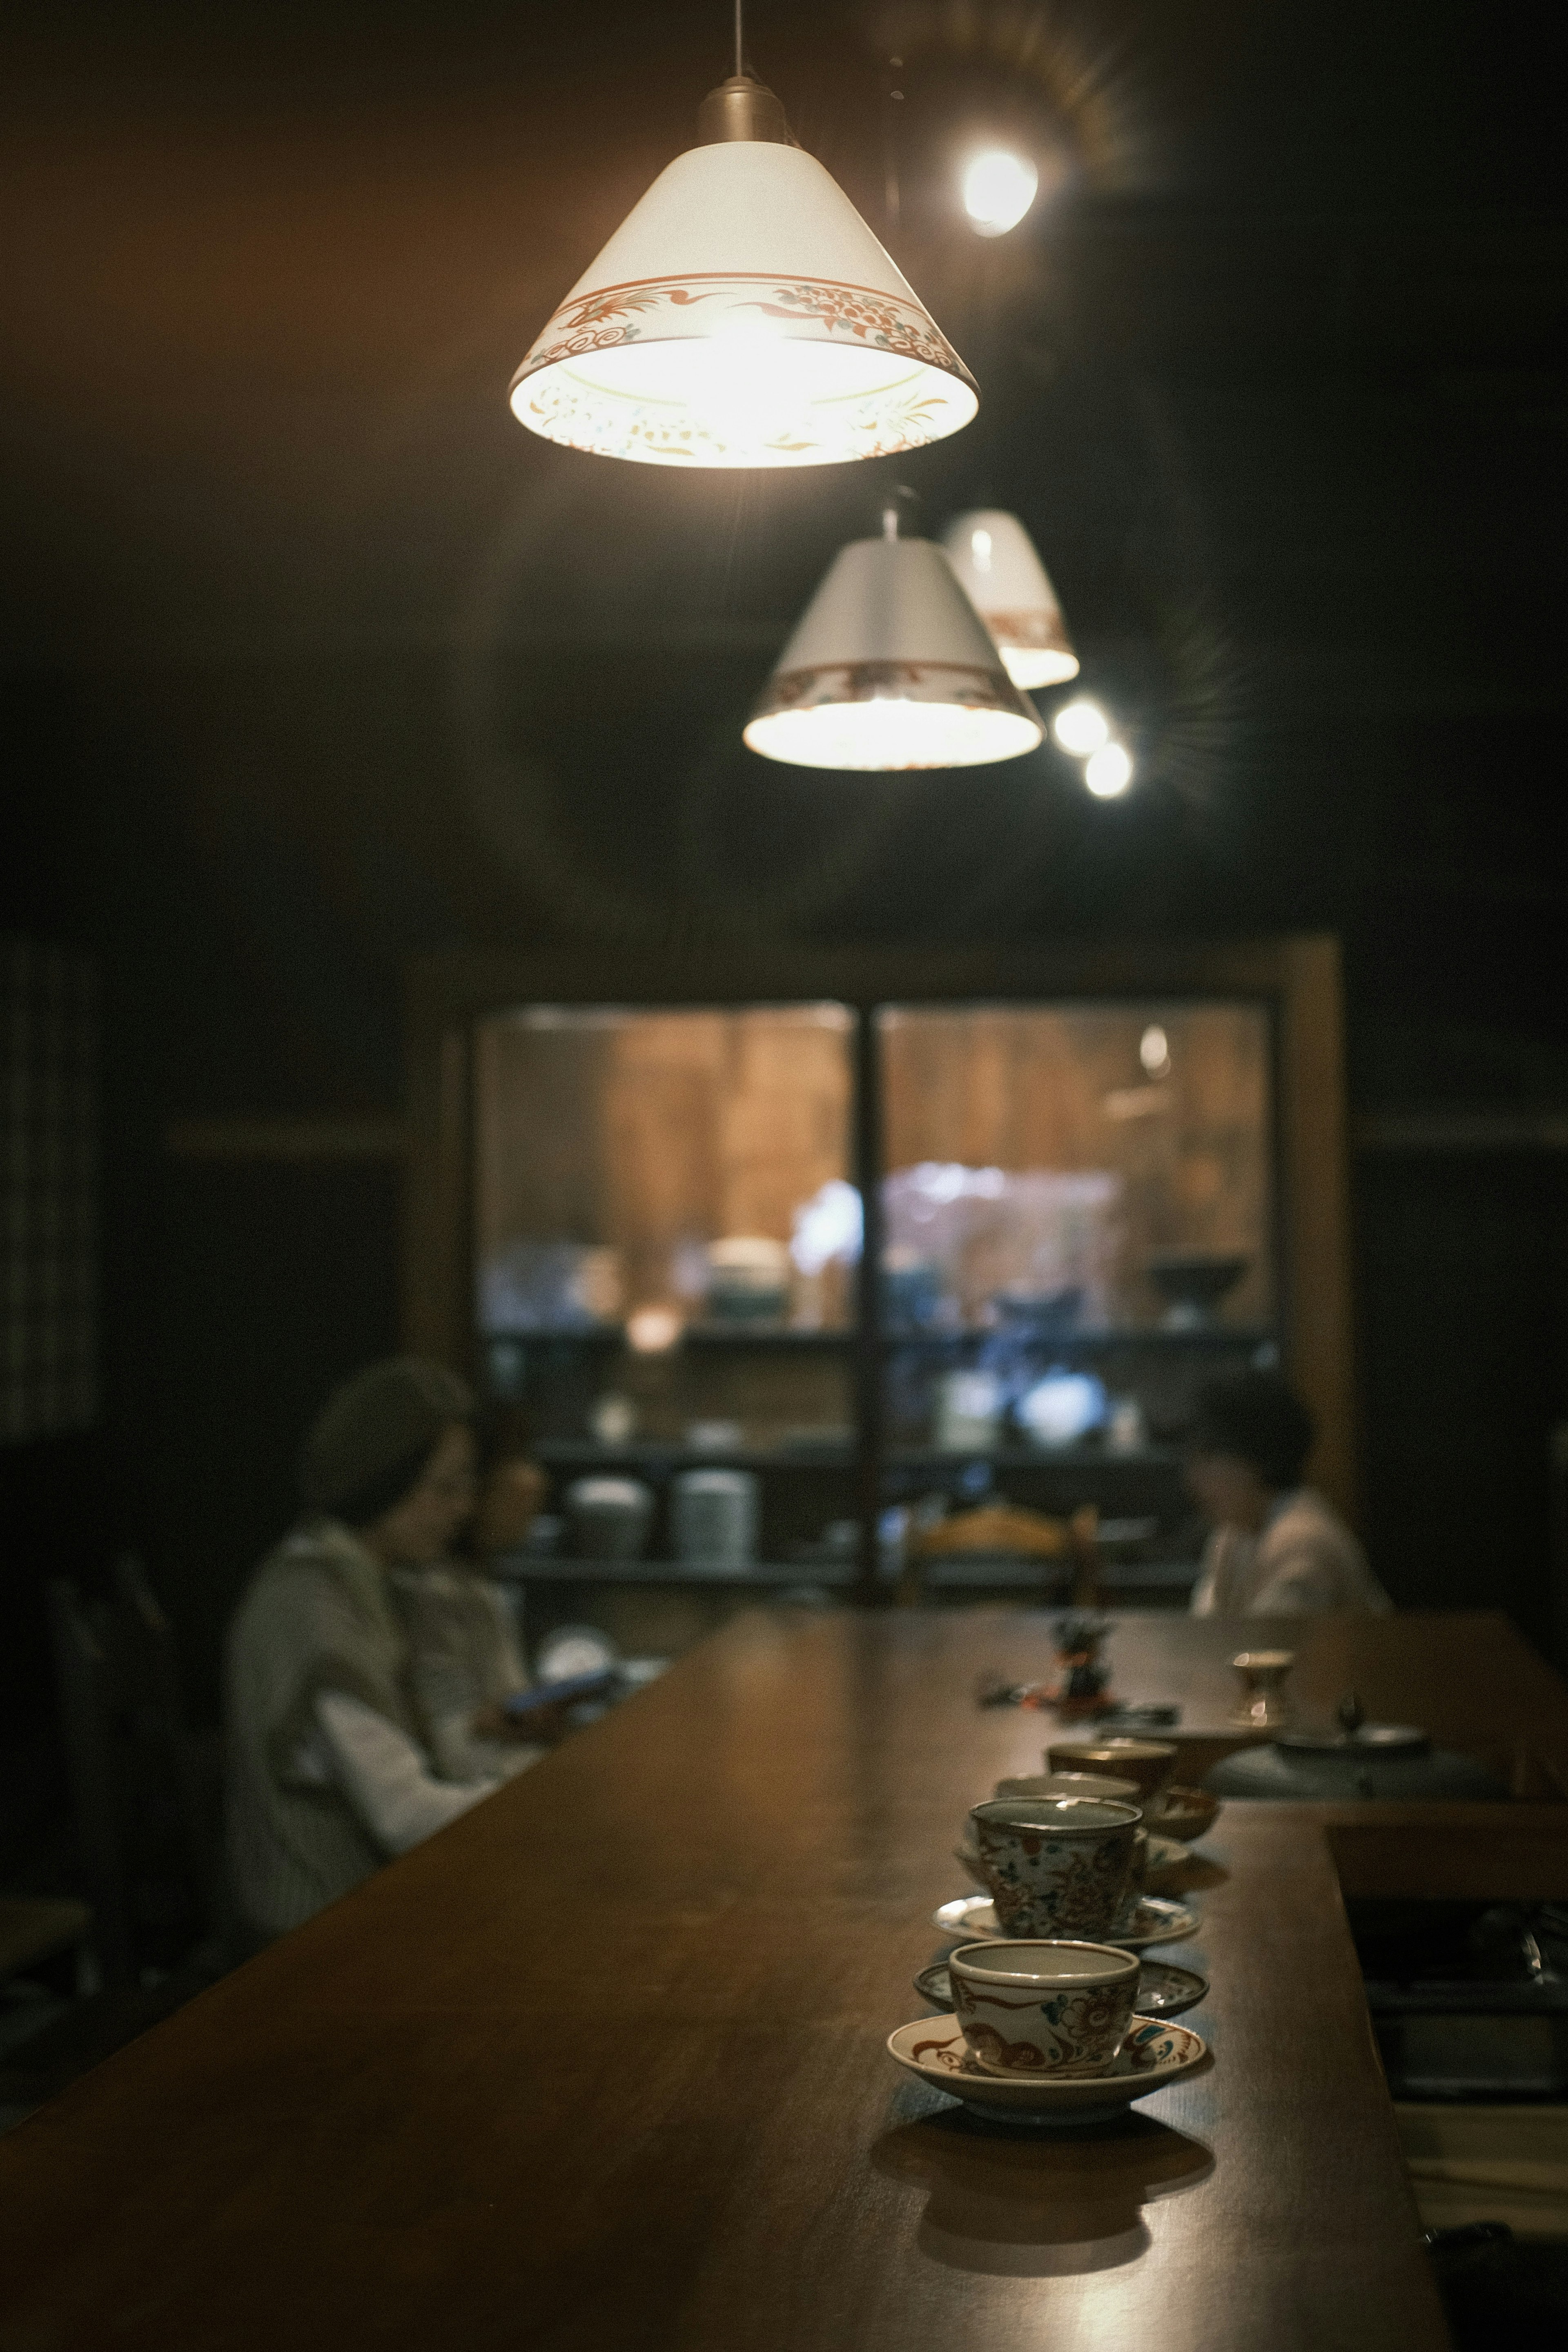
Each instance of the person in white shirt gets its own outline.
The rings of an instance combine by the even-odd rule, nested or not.
[[[1300,1483],[1315,1432],[1310,1414],[1284,1381],[1271,1374],[1251,1372],[1209,1382],[1200,1392],[1197,1424],[1186,1469],[1187,1486],[1213,1524],[1190,1604],[1194,1615],[1297,1615],[1344,1611],[1385,1614],[1393,1606],[1354,1536],[1324,1496]]]
[[[420,1612],[401,1606],[396,1580],[418,1576],[442,1559],[475,1502],[472,1400],[465,1385],[438,1364],[400,1358],[367,1369],[331,1397],[307,1439],[300,1469],[305,1518],[258,1570],[231,1628],[227,1666],[227,1839],[234,1898],[245,1940],[259,1943],[299,1924],[492,1792],[503,1776],[447,1740],[447,1759],[465,1775],[445,1778],[419,1688]],[[550,1738],[560,1727],[532,1718],[528,1739]],[[506,1724],[486,1720],[499,1751]]]

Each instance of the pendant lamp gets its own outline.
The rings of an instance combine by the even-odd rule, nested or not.
[[[898,536],[898,509],[888,508],[882,537],[856,541],[840,550],[795,630],[743,732],[747,745],[768,758],[805,766],[846,770],[889,771],[969,766],[1016,757],[1037,746],[1044,731],[1031,704],[1008,677],[994,643],[941,549],[929,540]]]
[[[510,404],[521,423],[546,438],[581,450],[647,463],[692,467],[787,467],[862,459],[923,446],[966,425],[979,406],[973,378],[826,169],[795,145],[777,98],[742,71],[710,93],[698,112],[698,144],[667,166],[555,312],[512,380]]]
[[[995,509],[976,509],[957,516],[944,532],[942,543],[959,578],[995,640],[1010,677],[1018,686],[1033,688],[1064,682],[1077,675],[1079,664],[1067,630],[1058,601],[1029,534],[1015,515]]]

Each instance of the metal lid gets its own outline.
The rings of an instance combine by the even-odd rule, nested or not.
[[[1353,1690],[1343,1695],[1335,1708],[1336,1727],[1303,1728],[1281,1733],[1273,1744],[1298,1753],[1321,1754],[1347,1759],[1368,1759],[1424,1752],[1430,1746],[1428,1735],[1418,1727],[1404,1725],[1367,1723],[1359,1696]]]
[[[1364,1724],[1353,1731],[1328,1727],[1299,1729],[1279,1733],[1273,1744],[1281,1748],[1348,1759],[1367,1759],[1422,1752],[1430,1747],[1429,1734],[1415,1727],[1388,1724]]]

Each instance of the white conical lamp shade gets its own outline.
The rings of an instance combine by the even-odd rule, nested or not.
[[[754,110],[765,100],[778,128],[736,135],[731,129],[679,156],[655,182],[550,320],[511,383],[510,404],[521,423],[547,438],[586,451],[653,464],[721,467],[792,467],[890,455],[934,442],[970,422],[979,404],[972,378],[895,266],[825,168],[793,144],[772,94],[738,78],[707,100],[702,116],[726,95]]]
[[[931,541],[883,538],[853,542],[839,551],[785,647],[743,733],[748,746],[772,759],[813,767],[881,771],[968,766],[1016,757],[1037,747],[1044,730],[1032,707],[1008,677],[986,629],[962,590],[943,552]]]
[[[1016,684],[1030,688],[1065,682],[1078,674],[1079,664],[1065,625],[1060,605],[1029,534],[1016,516],[999,509],[974,509],[960,515],[948,526],[942,541],[959,578],[994,636],[1009,674]]]

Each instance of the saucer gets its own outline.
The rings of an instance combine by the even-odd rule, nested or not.
[[[1142,2015],[1163,2021],[1177,2017],[1203,2001],[1210,1989],[1208,1979],[1194,1970],[1155,1960],[1142,1962],[1135,1994],[1135,2008]],[[950,2011],[953,2007],[946,1963],[938,1962],[921,1970],[913,1980],[916,1991],[934,2008]]]
[[[1116,1948],[1137,1951],[1156,1944],[1185,1940],[1197,1932],[1200,1916],[1194,1906],[1169,1898],[1145,1896],[1140,1901],[1131,1927],[1096,1938]],[[944,1903],[932,1916],[932,1925],[954,1941],[973,1937],[1012,1937],[1016,1932],[1003,1928],[997,1921],[993,1903],[984,1896],[969,1896]]]
[[[1181,2025],[1135,2014],[1121,2053],[1105,2074],[1094,2076],[999,2076],[984,2072],[969,2054],[960,2032],[944,2020],[927,2017],[899,2028],[886,2042],[889,2054],[906,2073],[963,2102],[976,2114],[991,2119],[1037,2126],[1068,2126],[1099,2122],[1117,2116],[1133,2101],[1166,2086],[1192,2071],[1206,2055],[1206,2043],[1194,2032]]]

